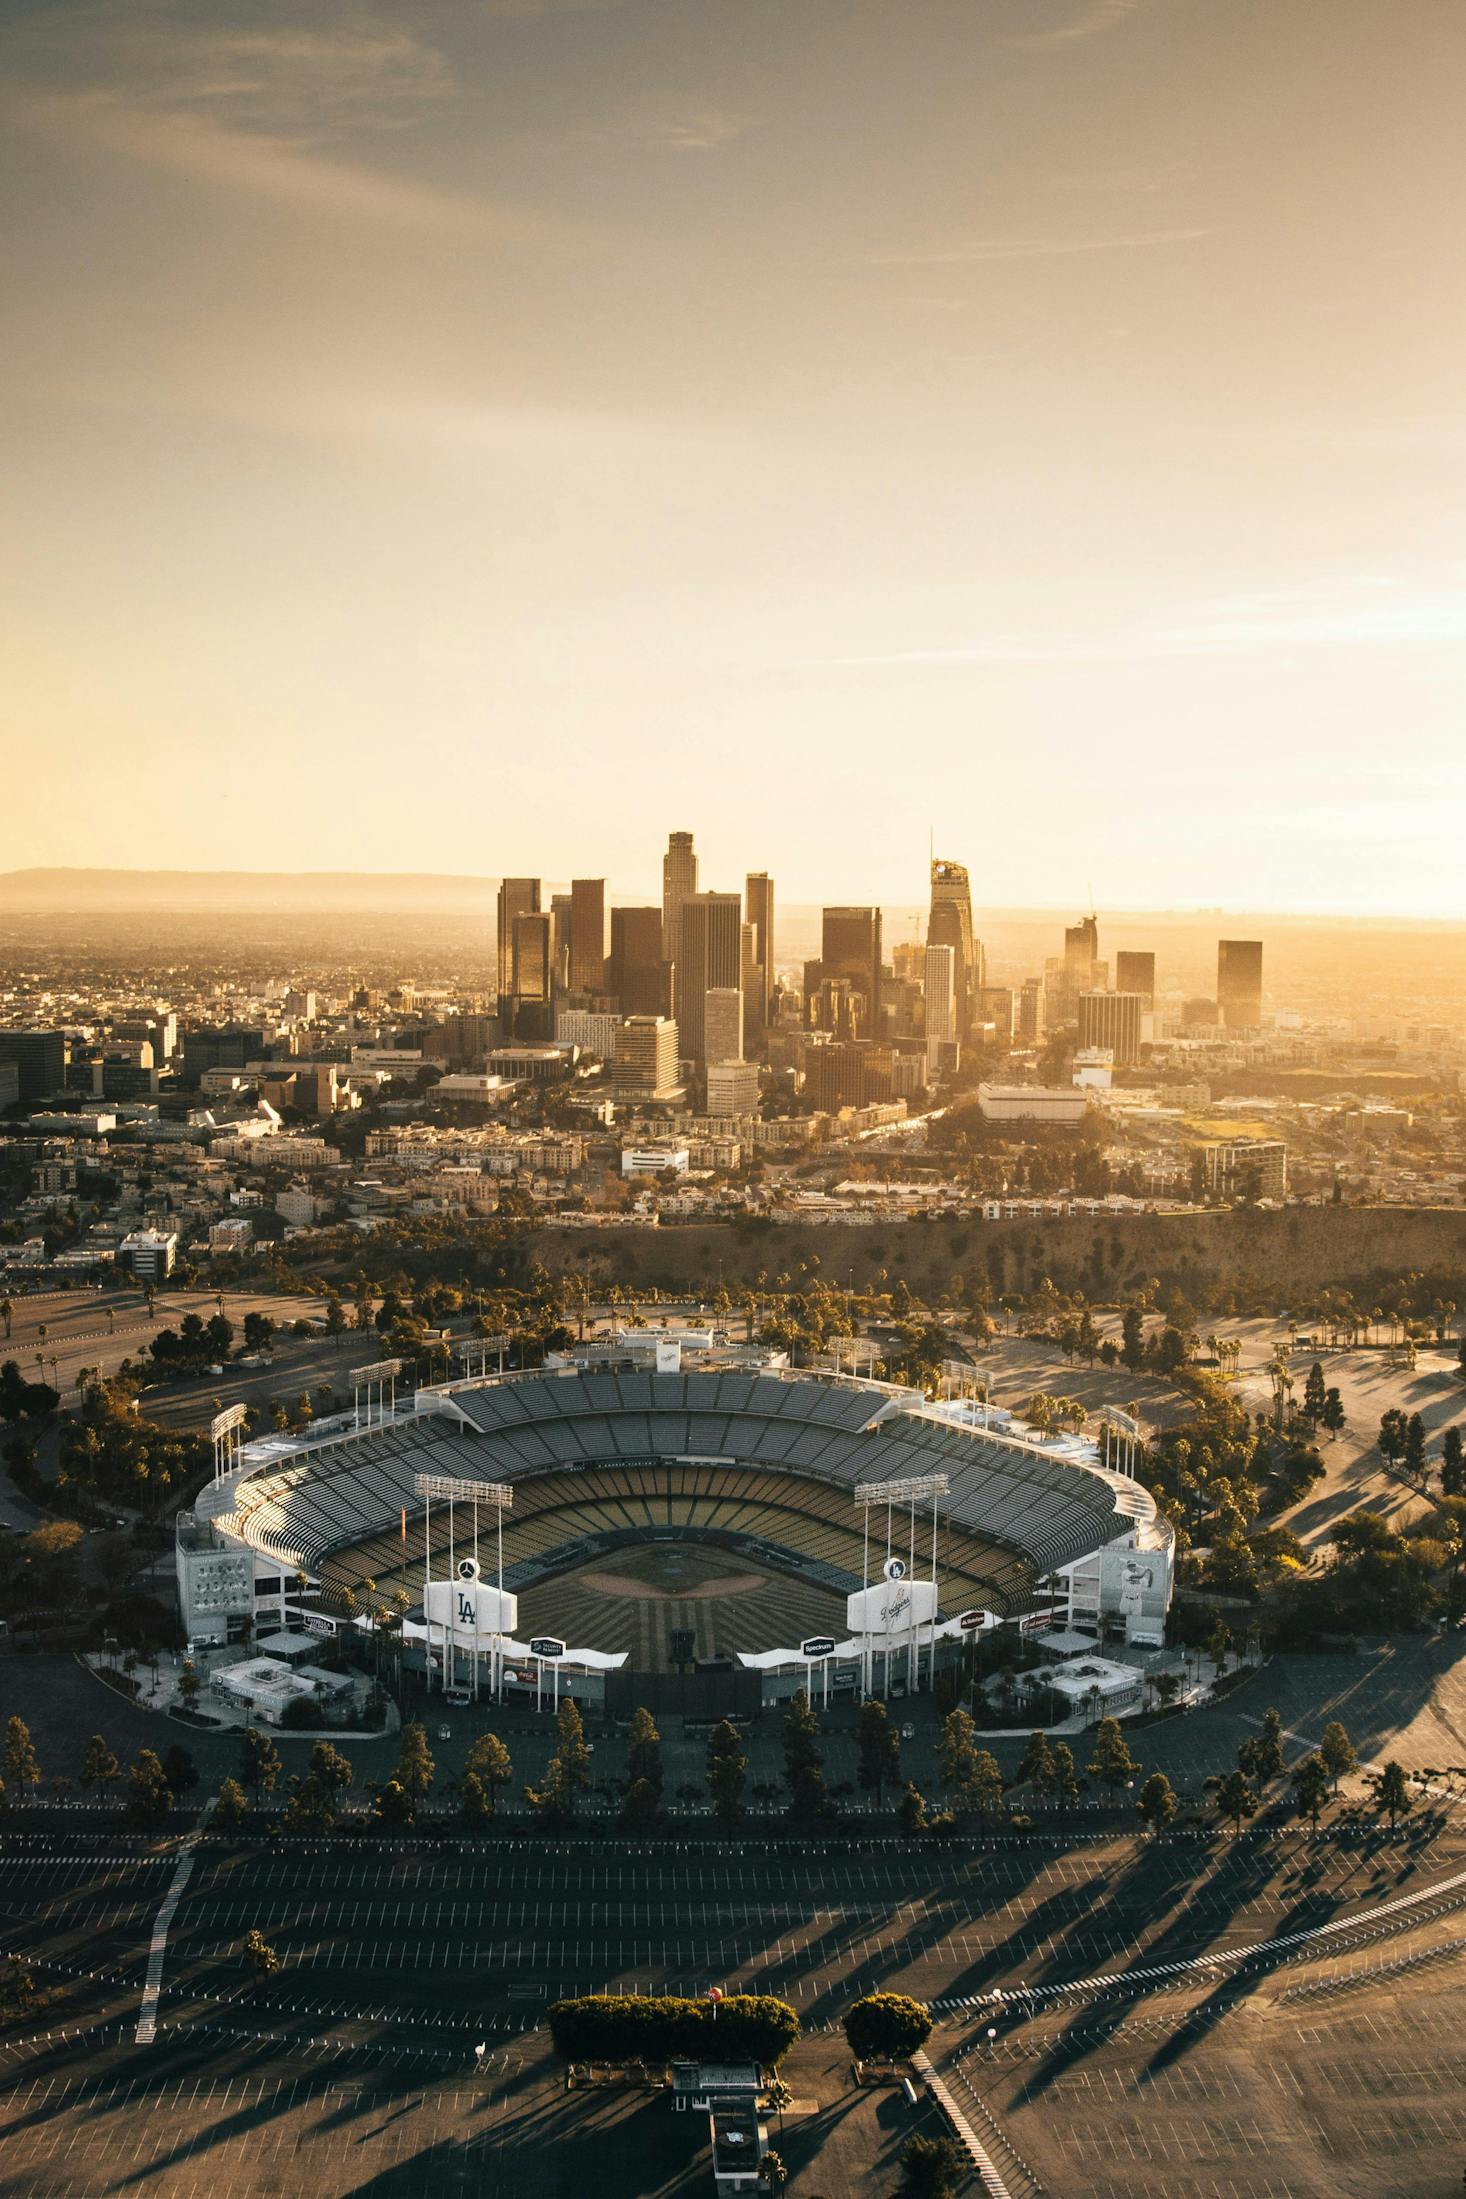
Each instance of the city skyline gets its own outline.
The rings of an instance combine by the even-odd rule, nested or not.
[[[931,822],[964,847],[981,904],[1142,903],[1449,918],[1466,913],[1451,829],[1466,789],[1457,731],[1466,630],[1456,527],[1465,333],[1454,278],[1460,19],[1432,0],[1400,19],[1363,0],[1254,11],[1036,0],[740,8],[390,5],[344,17],[318,0],[53,7],[17,0],[0,29],[7,129],[5,691],[11,795],[30,862],[125,865],[141,846],[202,867],[269,867],[602,873],[625,885],[649,783],[716,781],[688,810],[709,879],[734,885],[752,859],[812,901],[855,891],[889,903],[918,869]]]

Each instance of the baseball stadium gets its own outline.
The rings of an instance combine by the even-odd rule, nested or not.
[[[510,1671],[528,1641],[557,1638],[588,1673],[660,1674],[687,1661],[702,1670],[776,1665],[812,1636],[840,1643],[859,1594],[881,1576],[921,1581],[933,1669],[939,1641],[980,1612],[986,1625],[1031,1614],[1071,1626],[1119,1616],[1134,1639],[1163,1619],[1171,1582],[1170,1534],[1145,1489],[1079,1437],[1050,1437],[967,1399],[933,1404],[919,1391],[831,1370],[794,1370],[763,1355],[732,1352],[686,1371],[683,1347],[639,1341],[525,1374],[482,1375],[425,1389],[368,1425],[246,1445],[198,1502],[195,1523],[217,1547],[240,1549],[318,1586],[321,1613],[398,1609],[407,1645],[425,1640],[428,1670],[439,1670],[427,1585],[470,1555],[506,1601],[497,1621]]]

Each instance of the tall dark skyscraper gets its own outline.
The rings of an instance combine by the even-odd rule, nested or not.
[[[981,948],[974,940],[968,872],[963,864],[934,858],[931,865],[931,896],[926,945],[953,948],[955,997],[956,1037],[966,1037],[972,1019],[971,998],[983,981]]]
[[[1093,988],[1098,951],[1097,918],[1092,914],[1064,931],[1064,970],[1066,989],[1075,993]]]
[[[611,915],[611,950],[607,970],[607,990],[618,999],[622,1016],[664,1017],[671,1013],[670,972],[662,953],[663,921],[661,908],[654,906],[612,908]]]
[[[1217,998],[1220,1020],[1226,1028],[1239,1030],[1256,1029],[1261,1025],[1262,973],[1263,947],[1260,941],[1223,939],[1218,942]]]
[[[1155,991],[1155,956],[1153,952],[1118,950],[1115,959],[1115,991],[1141,996],[1146,1012],[1154,1009]]]
[[[540,911],[540,881],[535,878],[506,878],[500,882],[497,900],[498,995],[506,1002],[513,994],[513,924],[518,916]]]
[[[821,969],[824,983],[843,979],[864,1001],[861,1036],[871,1037],[879,1034],[882,958],[882,918],[880,908],[843,906],[823,909]]]
[[[663,860],[663,954],[665,959],[675,964],[681,960],[681,918],[684,905],[697,890],[698,866],[691,832],[680,831],[669,833],[668,847]]]
[[[742,949],[742,907],[740,894],[708,892],[690,896],[681,908],[681,948],[676,977],[680,1042],[683,1058],[705,1061],[706,999],[709,992],[740,992]]]
[[[512,991],[518,1004],[549,1003],[554,989],[554,934],[552,913],[534,911],[515,916],[512,935]]]
[[[774,883],[767,873],[747,874],[745,885],[745,905],[746,919],[753,932],[753,964],[761,974],[755,985],[756,997],[751,1004],[756,1013],[757,1027],[762,1028],[768,1024],[774,976],[773,970],[775,906]]]
[[[29,1031],[7,1030],[0,1033],[0,1061],[14,1064],[18,1072],[18,1097],[25,1102],[61,1092],[65,1084],[68,1050],[65,1034],[60,1031]],[[262,1052],[263,1033],[259,1033],[260,1048]],[[199,1080],[197,1071],[191,1081]],[[211,1060],[205,1066],[217,1066]]]
[[[605,988],[605,883],[603,879],[574,879],[571,886],[570,989],[575,993],[600,994]]]

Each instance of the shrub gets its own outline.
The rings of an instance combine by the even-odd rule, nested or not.
[[[922,2003],[901,1994],[879,1993],[857,2000],[842,2019],[848,2042],[857,2059],[903,2059],[922,2048],[933,2028],[931,2015]]]
[[[547,2016],[555,2048],[566,2061],[661,2062],[682,2056],[775,2064],[787,2053],[799,2035],[799,2019],[789,2004],[768,1995],[731,1995],[715,2008],[711,2002],[672,1996],[590,1995],[554,2003]]]

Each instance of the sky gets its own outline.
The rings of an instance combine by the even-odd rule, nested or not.
[[[647,892],[670,827],[696,832],[705,886],[768,868],[789,899],[920,900],[928,850],[967,862],[979,903],[1229,907],[1466,917],[1466,299],[1460,277],[1466,15],[1453,0],[402,0],[6,0],[0,18],[0,725],[8,822],[0,863],[600,875]]]

